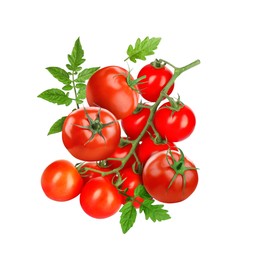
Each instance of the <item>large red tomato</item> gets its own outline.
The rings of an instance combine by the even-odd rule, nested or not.
[[[138,100],[139,96],[136,86],[129,86],[127,79],[133,80],[132,76],[128,77],[128,71],[118,66],[109,66],[100,69],[92,75],[87,84],[86,91],[86,96],[89,106],[99,106],[105,108],[110,111],[115,115],[117,119],[122,119],[132,114],[138,104]]]
[[[179,202],[184,200],[192,194],[196,188],[198,183],[198,176],[196,168],[194,164],[181,153],[172,149],[171,152],[167,151],[162,151],[155,154],[147,161],[143,170],[143,183],[146,189],[151,196],[155,199],[162,202],[169,203]]]
[[[66,160],[57,160],[50,164],[44,171],[41,178],[41,185],[43,190],[47,197],[53,200],[58,201],[66,201],[72,199],[77,196],[78,196],[81,191],[83,185],[83,181],[81,176],[75,167],[72,163]]]
[[[64,122],[62,132],[62,139],[65,146],[72,155],[76,158],[80,160],[87,161],[96,161],[105,159],[111,155],[114,152],[118,145],[120,140],[120,132],[121,134],[120,126],[118,122],[112,113],[105,109],[94,107],[88,107],[84,109],[79,109],[74,111],[68,115]]]

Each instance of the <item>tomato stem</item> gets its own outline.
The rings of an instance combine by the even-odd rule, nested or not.
[[[73,71],[72,74],[72,82],[75,96],[75,100],[77,108],[78,109],[79,109],[79,105],[77,101],[77,92],[76,88],[74,74],[75,76],[75,71]]]
[[[96,170],[96,172],[98,172],[104,176],[109,174],[118,173],[119,173],[121,169],[123,169],[125,165],[132,155],[134,155],[136,150],[137,146],[150,126],[154,127],[153,126],[153,121],[154,115],[158,107],[161,102],[165,97],[166,96],[168,91],[178,77],[184,72],[200,64],[200,60],[196,60],[193,62],[183,67],[179,68],[166,61],[162,59],[158,60],[163,63],[167,64],[174,68],[174,73],[172,77],[161,92],[156,102],[152,105],[147,107],[150,111],[150,115],[149,116],[146,124],[139,136],[134,140],[131,141],[132,146],[129,152],[126,157],[119,159],[117,159],[121,161],[121,165],[119,167],[107,172],[104,172]]]

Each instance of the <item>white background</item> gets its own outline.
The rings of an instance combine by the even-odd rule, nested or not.
[[[1,39],[0,44],[1,100],[1,130],[0,227],[0,259],[35,259],[39,260],[76,259],[162,259],[169,258],[181,260],[196,259],[204,260],[227,259],[260,259],[259,242],[260,225],[259,202],[260,194],[259,143],[259,67],[260,53],[259,26],[260,22],[258,1],[202,1],[134,1],[76,1],[49,1],[12,0],[0,2]],[[172,216],[171,220],[156,223],[145,221],[143,215],[139,215],[135,225],[125,236],[121,232],[118,214],[106,220],[92,219],[82,212],[77,199],[64,203],[58,203],[45,198],[40,186],[41,173],[48,164],[55,160],[63,158],[76,162],[63,147],[60,135],[47,136],[48,128],[55,120],[69,112],[69,108],[54,105],[36,97],[45,89],[61,86],[44,68],[51,66],[64,67],[67,61],[67,54],[71,52],[74,42],[80,36],[85,53],[87,67],[111,65],[128,66],[124,61],[127,47],[139,37],[162,37],[162,41],[154,57],[149,58],[146,62],[130,63],[134,76],[142,66],[156,57],[166,59],[178,66],[183,66],[197,59],[201,59],[201,65],[183,74],[176,82],[175,95],[180,94],[183,101],[193,109],[197,118],[197,126],[192,136],[179,145],[200,169],[199,173],[200,179],[198,187],[194,194],[184,202],[165,206]]]

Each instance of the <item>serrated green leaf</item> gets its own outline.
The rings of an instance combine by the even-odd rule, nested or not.
[[[61,132],[62,130],[63,124],[66,118],[66,117],[67,116],[63,117],[57,120],[51,127],[48,133],[48,135],[49,135]]]
[[[85,99],[86,97],[86,85],[81,85],[83,86],[80,86],[77,94],[77,98],[80,99]]]
[[[70,77],[69,79],[69,75],[64,69],[57,67],[50,67],[46,68],[53,76],[55,78],[64,84],[70,84],[71,82]]]
[[[73,71],[78,71],[79,69],[78,67],[85,62],[85,59],[83,58],[84,54],[84,52],[81,45],[80,40],[80,38],[79,38],[75,41],[73,49],[71,54],[68,55],[68,59],[70,63],[71,66],[68,66],[66,67]]]
[[[124,234],[128,232],[128,231],[134,224],[136,219],[137,213],[136,209],[132,204],[132,202],[127,202],[120,210],[121,214],[120,221],[122,231]]]
[[[128,58],[125,60],[129,59],[133,62],[136,62],[137,59],[144,60],[146,60],[146,56],[152,55],[154,54],[154,50],[156,50],[161,40],[162,39],[158,37],[158,38],[155,37],[151,38],[147,37],[142,41],[139,37],[136,41],[135,46],[130,45],[127,50],[127,52]]]
[[[69,91],[74,88],[70,85],[65,85],[62,89],[66,91]]]
[[[143,212],[144,212],[146,220],[151,219],[153,222],[158,221],[166,220],[171,218],[169,214],[167,213],[168,211],[164,209],[163,210],[164,205],[153,205],[154,201],[155,200],[147,199],[145,200],[144,200],[140,207],[140,213]]]
[[[84,82],[90,78],[100,67],[92,67],[94,68],[89,68],[85,69],[78,74],[78,78],[74,81],[79,82]]]
[[[146,199],[151,199],[151,195],[148,193],[143,185],[139,185],[135,188],[134,195],[136,197],[140,197]]]
[[[84,88],[85,87],[86,89],[86,84],[84,83],[78,83],[77,85],[76,83],[76,88]]]
[[[60,105],[65,105],[67,106],[71,104],[72,100],[72,99],[68,97],[68,95],[63,92],[63,91],[59,89],[53,88],[54,89],[49,89],[41,93],[38,97],[50,102],[53,103]]]

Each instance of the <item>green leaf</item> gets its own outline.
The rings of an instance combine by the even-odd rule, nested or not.
[[[70,63],[66,65],[68,69],[72,70],[73,71],[78,71],[79,69],[78,67],[83,63],[85,62],[85,59],[83,58],[84,54],[84,52],[82,48],[82,46],[80,42],[80,38],[78,38],[75,42],[73,49],[71,54],[68,55],[68,59]]]
[[[86,84],[84,83],[78,83],[77,85],[76,83],[76,88],[84,88],[85,87],[86,89]]]
[[[53,76],[55,78],[61,82],[65,84],[70,84],[71,82],[70,77],[69,79],[69,75],[64,69],[57,67],[49,67],[47,68],[46,68]]]
[[[50,102],[53,103],[60,105],[65,105],[67,106],[71,104],[72,100],[72,99],[68,97],[69,96],[62,91],[62,90],[55,88],[51,89],[49,89],[41,93],[38,97]]]
[[[69,91],[74,88],[70,85],[65,85],[62,89],[66,91]]]
[[[48,133],[48,135],[49,135],[61,132],[62,130],[63,124],[66,118],[66,117],[67,116],[63,117],[57,120],[51,127]]]
[[[94,68],[89,68],[85,69],[78,74],[78,78],[74,81],[79,82],[84,82],[90,78],[100,67],[92,67]]]
[[[80,99],[85,99],[86,97],[86,85],[81,85],[79,88],[77,95],[77,98]]]
[[[171,218],[169,214],[167,213],[168,211],[164,209],[163,208],[164,205],[153,205],[154,201],[155,200],[147,199],[145,200],[144,200],[140,207],[140,213],[143,212],[144,212],[146,220],[147,220],[150,218],[153,222],[158,221],[166,220]]]
[[[128,58],[125,60],[129,59],[133,62],[136,62],[136,59],[145,60],[146,60],[146,56],[152,55],[154,54],[154,50],[156,50],[161,40],[162,39],[158,37],[158,38],[153,37],[153,38],[146,37],[143,41],[139,38],[136,41],[135,46],[130,45],[127,50],[127,52]]]
[[[134,192],[134,196],[136,197],[140,197],[146,199],[150,199],[152,198],[150,194],[148,193],[143,185],[138,185],[135,190]]]
[[[128,232],[128,231],[134,224],[136,219],[137,213],[136,209],[132,204],[132,202],[127,202],[120,210],[121,214],[120,221],[122,231],[124,234]]]

